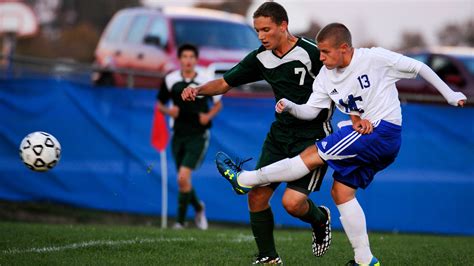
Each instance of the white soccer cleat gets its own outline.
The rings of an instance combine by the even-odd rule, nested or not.
[[[180,223],[175,223],[172,227],[173,230],[180,230],[184,229],[184,225],[183,225]]]
[[[207,230],[208,228],[208,223],[207,218],[205,212],[205,206],[204,202],[201,201],[200,203],[202,207],[203,208],[199,211],[196,211],[195,218],[195,224],[198,229],[203,230]]]

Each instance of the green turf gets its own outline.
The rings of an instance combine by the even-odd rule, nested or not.
[[[195,229],[179,230],[162,230],[157,227],[97,225],[61,225],[18,223],[0,223],[0,265],[103,265],[107,264],[140,265],[249,265],[255,251],[255,245],[249,228],[241,228],[233,229],[219,228],[201,231]],[[370,237],[373,251],[384,265],[472,265],[474,261],[474,237],[459,237],[371,233]],[[316,258],[311,254],[310,235],[309,230],[276,230],[276,241],[278,250],[286,265],[344,265],[353,253],[344,234],[340,232],[333,233],[333,243],[328,253],[322,258]]]

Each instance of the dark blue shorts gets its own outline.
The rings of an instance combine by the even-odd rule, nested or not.
[[[345,126],[336,132],[321,140],[316,143],[319,154],[334,171],[333,178],[342,183],[354,188],[366,188],[373,179],[375,174],[389,166],[395,159],[398,154],[401,144],[401,127],[396,125],[382,120],[374,124],[374,131],[370,134],[363,135],[353,130],[351,126]]]

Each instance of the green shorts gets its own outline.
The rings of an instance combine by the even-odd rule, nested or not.
[[[172,142],[172,151],[176,166],[178,170],[182,165],[191,169],[195,169],[200,166],[204,158],[208,148],[210,135],[208,129],[205,133],[196,135],[173,135]]]
[[[315,144],[318,139],[314,131],[315,130],[301,129],[290,129],[275,123],[273,123],[263,145],[260,157],[257,163],[256,169],[257,169],[283,159],[294,157],[299,154],[308,147]],[[305,194],[308,195],[312,192],[319,191],[321,184],[328,167],[325,165],[314,170],[307,175],[297,180],[287,183],[287,187]],[[269,186],[274,190],[278,187],[280,183],[271,183]],[[320,138],[326,135],[322,133]]]

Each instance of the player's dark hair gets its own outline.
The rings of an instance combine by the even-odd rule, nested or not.
[[[316,42],[318,43],[326,40],[332,38],[334,41],[336,46],[346,43],[351,47],[352,47],[352,39],[351,34],[348,28],[344,25],[340,23],[331,23],[326,26],[320,30],[316,37]]]
[[[272,18],[270,19],[278,25],[279,25],[284,21],[289,22],[287,13],[283,6],[275,2],[266,2],[261,5],[258,8],[254,13],[253,16],[254,19],[260,17],[267,17]]]
[[[195,55],[197,59],[199,57],[199,53],[198,49],[195,45],[189,44],[184,44],[180,46],[179,47],[177,53],[178,58],[180,58],[183,52],[186,51],[192,51]]]

